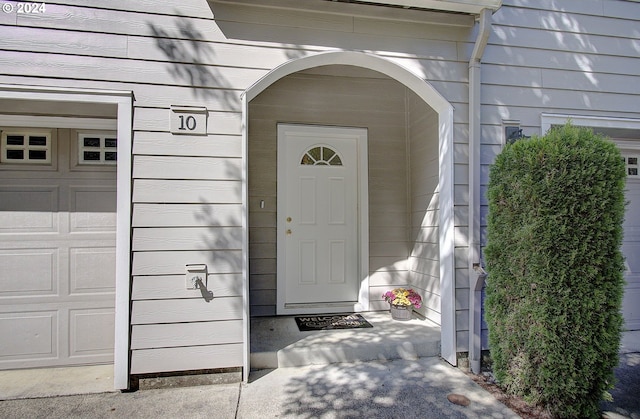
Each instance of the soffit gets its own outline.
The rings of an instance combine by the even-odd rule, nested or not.
[[[502,0],[386,0],[382,1],[378,0],[366,0],[366,2],[388,6],[396,6],[406,8],[410,8],[427,9],[454,12],[473,14],[478,14],[484,9],[497,10],[502,5]]]
[[[420,6],[405,5],[392,3],[397,0],[390,0],[386,2],[378,2],[354,0],[207,0],[213,9],[215,4],[224,4],[238,6],[248,6],[272,9],[293,10],[328,14],[345,15],[369,18],[381,18],[387,20],[404,21],[438,25],[469,27],[474,25],[474,14],[478,14],[483,7],[477,7],[478,4],[490,3],[501,3],[502,0],[479,0],[480,3],[470,0],[466,0],[467,3],[477,5],[469,10],[478,10],[478,12],[465,11],[459,6],[450,5],[449,8],[444,8],[445,4],[462,2],[462,0],[449,1],[441,0],[405,0],[404,3],[416,3]],[[438,6],[438,8],[426,6]]]

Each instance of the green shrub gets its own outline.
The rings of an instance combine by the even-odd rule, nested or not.
[[[487,281],[486,318],[489,328],[489,340],[494,372],[499,383],[507,392],[522,396],[529,402],[545,406],[555,417],[598,417],[599,403],[613,384],[613,370],[617,364],[622,322],[620,311],[624,284],[621,247],[624,204],[625,167],[617,148],[588,129],[566,125],[551,130],[547,135],[517,142],[506,146],[491,168],[488,192],[489,203],[488,238],[485,255],[489,275]]]

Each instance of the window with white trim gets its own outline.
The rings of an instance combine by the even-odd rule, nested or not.
[[[640,155],[631,155],[623,154],[623,160],[625,164],[626,172],[628,177],[636,178],[640,178],[639,170],[640,168],[639,161],[640,163]]]
[[[115,165],[117,161],[117,138],[115,133],[78,133],[79,164],[110,165]]]
[[[51,164],[51,131],[38,130],[34,131],[30,130],[8,130],[2,132],[0,150],[1,150],[0,159],[0,163],[33,164]]]

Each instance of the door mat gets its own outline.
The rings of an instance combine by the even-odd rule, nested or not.
[[[372,328],[373,327],[361,314],[331,314],[328,315],[296,316],[295,320],[300,331],[330,330],[343,329]]]

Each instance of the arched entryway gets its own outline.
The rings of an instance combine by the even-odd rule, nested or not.
[[[299,124],[310,127],[334,127],[365,130],[367,176],[368,195],[362,204],[367,206],[368,228],[359,235],[361,254],[365,254],[368,270],[359,273],[359,296],[353,310],[380,310],[386,308],[380,294],[391,286],[410,286],[421,290],[425,298],[423,314],[441,325],[441,353],[450,363],[455,363],[455,335],[453,212],[453,108],[430,84],[402,66],[374,55],[355,52],[329,52],[290,61],[275,69],[246,91],[243,100],[244,162],[243,179],[245,210],[245,241],[244,250],[246,367],[249,362],[249,315],[276,315],[276,306],[285,304],[277,291],[279,275],[276,250],[278,243],[278,217],[288,217],[276,205],[282,185],[278,186],[278,124]]]

